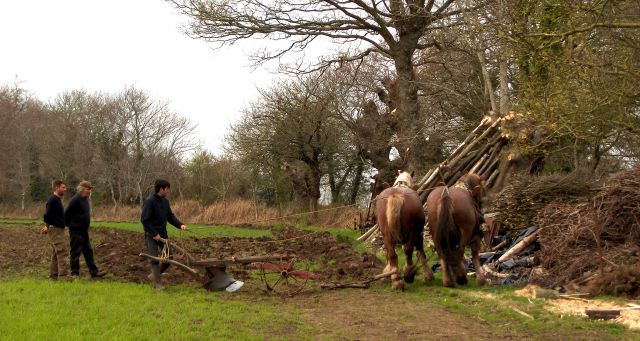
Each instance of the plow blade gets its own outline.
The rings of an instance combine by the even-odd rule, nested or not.
[[[226,290],[232,292],[239,290],[244,284],[242,281],[238,281],[233,278],[227,274],[224,268],[207,268],[208,281],[203,285],[207,290],[214,291]]]

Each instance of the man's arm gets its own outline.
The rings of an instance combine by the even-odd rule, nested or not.
[[[76,207],[78,204],[77,198],[73,197],[70,201],[67,207],[64,211],[64,222],[65,226],[69,226],[72,218],[75,213]]]
[[[143,226],[145,232],[149,233],[153,237],[157,236],[158,232],[151,222],[153,218],[153,204],[149,200],[145,200],[142,211],[141,216],[141,222]]]
[[[175,227],[179,229],[186,230],[186,225],[181,222],[174,214],[171,209],[169,202],[167,201],[168,212],[167,221]]]
[[[47,200],[45,207],[45,212],[43,216],[43,221],[44,221],[46,226],[49,226],[49,220],[51,208],[51,200]]]
[[[45,207],[45,212],[43,216],[44,226],[41,230],[42,235],[43,234],[47,234],[49,230],[49,222],[48,224],[50,213],[50,209],[51,203],[50,205],[50,200],[47,200]]]

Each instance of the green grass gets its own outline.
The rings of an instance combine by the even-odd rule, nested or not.
[[[254,229],[243,227],[221,226],[194,224],[188,224],[189,232],[183,232],[183,237],[234,237],[243,238],[272,237],[271,231],[264,229]],[[142,233],[143,229],[142,225],[137,222],[117,222],[93,221],[90,225],[94,228],[108,228],[124,230]],[[30,225],[43,225],[42,221],[38,220],[4,219],[0,219],[0,223],[5,224]],[[174,238],[179,236],[180,231],[171,225],[167,225],[167,230],[170,237]]]
[[[284,313],[275,305],[229,300],[226,293],[214,293],[182,286],[169,288],[164,292],[158,293],[148,285],[101,281],[95,282],[80,280],[73,282],[52,282],[44,280],[21,279],[0,282],[0,339],[25,340],[55,339],[68,340],[105,339],[111,340],[124,339],[146,340],[159,339],[172,339],[187,340],[194,339],[257,340],[270,338],[274,335],[299,339],[300,335],[290,334],[304,331],[304,325],[296,311],[290,308]]]
[[[531,335],[531,339],[556,339],[560,336],[566,335],[566,339],[577,339],[588,338],[622,340],[640,340],[638,333],[627,329],[622,325],[610,322],[594,321],[584,317],[568,315],[561,318],[556,314],[545,309],[545,300],[529,300],[514,293],[518,286],[480,286],[476,284],[474,276],[468,276],[469,283],[465,287],[447,288],[442,286],[442,272],[436,272],[434,281],[425,284],[422,276],[423,271],[414,252],[413,261],[420,267],[414,283],[406,285],[403,295],[408,295],[417,301],[426,301],[434,303],[452,312],[474,318],[489,324],[499,332],[514,332],[526,335]],[[390,283],[377,283],[372,287],[373,291],[390,291]],[[425,249],[430,267],[439,259],[429,248]],[[405,265],[405,254],[399,246],[397,249],[399,269]],[[376,253],[377,257],[386,263],[385,251],[367,250]],[[512,309],[518,309],[534,317],[533,321]],[[620,297],[602,297],[610,301],[624,301]]]
[[[439,272],[434,281],[425,285],[421,278],[416,279],[417,284],[409,285],[404,292],[418,300],[430,301],[437,304],[452,312],[473,317],[492,326],[496,331],[505,332],[513,332],[532,335],[534,339],[557,338],[564,335],[569,339],[577,339],[594,337],[607,339],[634,340],[639,339],[637,332],[629,331],[623,325],[607,322],[590,320],[584,317],[568,315],[561,317],[545,309],[545,300],[530,300],[525,297],[517,296],[514,292],[517,288],[508,286],[478,286],[473,278],[469,278],[470,282],[467,286],[460,288],[446,288],[441,286],[441,276]],[[531,315],[533,319],[523,316],[512,308],[517,309]],[[380,286],[376,290],[384,290]]]

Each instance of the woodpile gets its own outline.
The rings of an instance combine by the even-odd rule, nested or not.
[[[625,294],[633,296],[640,295],[640,198],[640,166],[614,174],[592,197],[589,201],[578,204],[549,204],[540,214],[538,219],[543,230],[539,237],[543,248],[538,254],[542,265],[545,269],[545,275],[536,280],[547,286],[590,287],[589,292],[594,293]]]
[[[514,119],[516,115],[512,113],[504,117],[486,116],[481,122],[449,156],[446,160],[436,167],[428,171],[421,180],[415,183],[421,200],[424,204],[428,195],[434,188],[444,184],[450,186],[456,183],[461,176],[467,173],[474,173],[484,176],[486,186],[489,188],[494,185],[499,173],[498,166],[502,149],[508,144],[508,135],[503,129],[503,123]],[[379,227],[375,225],[361,236],[358,240],[372,241],[376,236]]]
[[[569,173],[556,173],[547,175],[533,176],[526,174],[518,174],[510,177],[509,181],[500,192],[500,195],[495,197],[486,209],[490,212],[504,212],[497,219],[504,229],[508,230],[519,231],[538,223],[537,218],[539,212],[552,202],[559,203],[576,203],[584,199],[591,194],[596,184],[592,179],[592,175],[586,170],[580,170]]]

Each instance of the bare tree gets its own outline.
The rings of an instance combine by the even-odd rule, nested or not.
[[[158,171],[160,164],[166,164],[168,160],[180,160],[183,154],[196,147],[193,138],[195,127],[188,119],[181,117],[170,111],[168,103],[151,99],[144,91],[130,87],[121,92],[120,100],[128,118],[127,123],[127,143],[133,156],[132,172],[134,188],[137,200],[141,205],[144,198],[144,194],[151,182],[151,177],[168,173]]]
[[[190,30],[192,36],[225,45],[249,38],[264,38],[287,41],[285,48],[266,51],[256,55],[259,61],[277,59],[290,52],[302,51],[315,41],[327,38],[334,42],[349,44],[349,50],[341,55],[322,58],[312,69],[317,69],[336,63],[340,64],[361,59],[372,54],[380,54],[392,62],[397,76],[398,100],[396,111],[404,126],[400,128],[401,136],[411,142],[408,152],[410,164],[419,162],[420,150],[425,142],[421,134],[422,122],[414,69],[414,58],[416,51],[439,46],[432,33],[437,30],[461,24],[462,14],[480,8],[483,2],[446,0],[440,1],[387,0],[366,2],[359,0],[314,0],[301,2],[293,0],[275,1],[253,0],[169,0],[179,11],[193,19]]]

